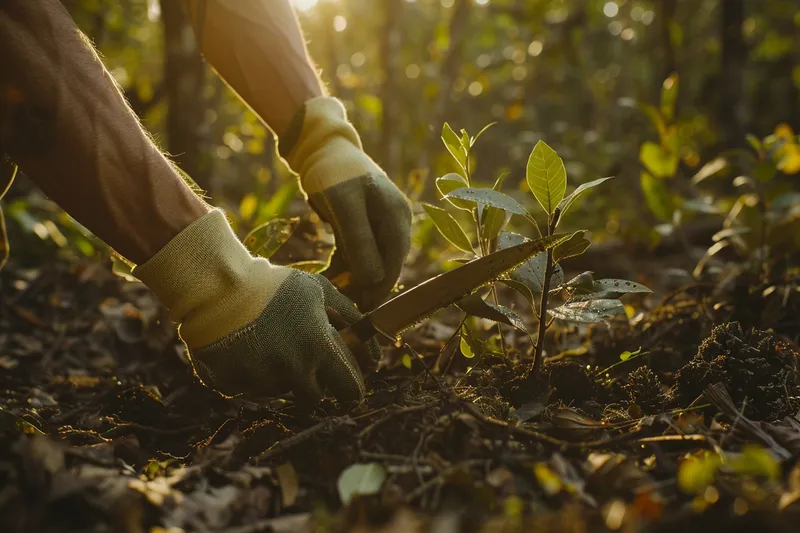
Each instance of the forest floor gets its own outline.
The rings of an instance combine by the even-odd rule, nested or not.
[[[631,278],[657,289],[649,299],[631,300],[637,315],[586,329],[560,329],[548,341],[551,354],[541,372],[530,374],[530,340],[506,330],[507,358],[463,359],[453,341],[442,351],[459,321],[448,309],[405,335],[405,342],[421,355],[402,365],[405,346],[386,348],[386,365],[369,380],[370,393],[363,405],[348,413],[329,400],[310,413],[299,411],[288,397],[266,405],[221,397],[199,383],[163,310],[142,284],[126,282],[112,273],[107,263],[54,260],[26,269],[12,259],[0,275],[0,530],[7,533],[87,531],[141,532],[380,531],[588,531],[797,531],[800,506],[800,418],[800,383],[797,342],[800,329],[800,279],[785,278],[766,296],[745,275],[667,286],[645,273]],[[354,464],[367,464],[365,478],[386,474],[381,492],[342,503],[337,483],[343,470]],[[621,363],[620,354],[641,349],[641,354]]]

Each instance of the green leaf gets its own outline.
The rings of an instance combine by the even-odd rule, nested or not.
[[[445,239],[446,239],[457,248],[465,252],[472,253],[473,249],[469,239],[459,224],[446,210],[427,203],[421,203],[424,209],[436,227]]]
[[[710,485],[715,481],[717,472],[722,464],[722,458],[717,454],[709,451],[705,451],[700,454],[690,457],[682,461],[679,465],[677,479],[679,488],[685,493],[692,494],[702,494],[706,489]]]
[[[453,198],[475,202],[502,209],[508,212],[528,217],[530,216],[526,209],[513,198],[500,192],[486,188],[461,188],[447,194],[445,198],[449,199]]]
[[[622,361],[626,361],[632,356],[632,352],[628,351],[625,351],[620,354],[620,360]]]
[[[306,272],[313,273],[319,273],[323,271],[328,266],[328,262],[324,261],[312,260],[305,261],[301,261],[295,262],[285,266],[289,267]]]
[[[527,182],[537,201],[548,214],[552,215],[563,198],[566,190],[566,173],[563,161],[552,148],[543,141],[539,140],[535,146],[528,160],[526,171]]]
[[[486,131],[491,127],[496,124],[496,122],[492,122],[483,127],[471,140],[470,142],[470,146],[473,146],[484,132]]]
[[[467,358],[470,359],[482,353],[483,351],[482,343],[478,340],[466,324],[464,324],[461,329],[460,334],[460,342],[459,344],[461,353]]]
[[[486,207],[482,214],[482,237],[487,240],[495,239],[499,233],[505,226],[509,218],[506,212],[501,209],[493,207]]]
[[[557,308],[547,311],[554,317],[564,321],[580,323],[591,323],[602,322],[607,318],[616,315],[625,314],[625,309],[623,304],[619,300],[613,299],[596,300],[573,302],[569,302]]]
[[[462,128],[461,131],[461,135],[460,142],[462,147],[467,154],[469,153],[469,149],[472,143],[469,135],[467,131]]]
[[[250,220],[255,213],[258,206],[258,199],[255,194],[249,193],[243,197],[240,203],[239,210],[239,214],[242,219],[246,220]]]
[[[402,357],[402,365],[409,370],[412,369],[412,359],[410,355],[411,354],[405,353]]]
[[[502,305],[495,305],[485,301],[478,293],[474,293],[456,302],[456,306],[469,315],[499,322],[509,325],[527,333],[527,328],[522,318],[514,311]]]
[[[254,255],[268,259],[289,239],[300,221],[299,217],[294,217],[289,219],[280,218],[271,220],[255,228],[247,234],[243,241],[248,250]]]
[[[463,169],[466,165],[466,153],[462,147],[461,141],[459,138],[446,121],[443,126],[441,137],[447,149]]]
[[[761,154],[763,149],[761,141],[759,138],[752,134],[748,133],[746,136],[746,140],[755,151],[759,154]]]
[[[591,242],[584,237],[585,232],[581,231],[572,235],[567,241],[560,244],[553,249],[553,261],[557,263],[564,259],[582,254],[586,251],[591,244]]]
[[[659,178],[669,178],[675,175],[677,171],[679,160],[679,155],[669,150],[658,144],[649,141],[642,144],[640,151],[640,160],[650,173]]]
[[[505,284],[515,290],[521,294],[532,304],[534,303],[534,295],[531,290],[526,284],[521,282],[516,279],[504,279],[499,281]]]
[[[482,235],[484,239],[491,240],[496,238],[500,231],[504,228],[508,221],[509,217],[504,209],[491,206],[487,206],[482,213]],[[508,173],[503,173],[496,180],[492,188],[493,191],[499,191],[502,186],[502,182]]]
[[[597,186],[606,181],[613,178],[611,177],[605,177],[582,184],[576,188],[573,192],[562,200],[559,205],[561,211],[559,220],[563,220],[564,216],[567,211],[577,199],[590,189]]]
[[[528,290],[534,296],[542,293],[547,262],[547,252],[543,251],[535,255],[509,274],[511,280],[523,284]],[[498,249],[502,249],[521,244],[530,240],[523,236],[512,232],[504,232],[500,234],[498,242]],[[556,264],[554,268],[553,274],[550,287],[560,285],[563,281],[563,270],[560,265]]]
[[[665,79],[662,85],[661,100],[661,111],[667,121],[671,121],[674,115],[675,105],[678,97],[679,79],[677,73],[673,73]]]
[[[296,197],[299,190],[298,180],[293,179],[288,181],[278,189],[276,193],[270,197],[269,201],[263,204],[259,210],[257,221],[264,220],[270,220],[281,216],[285,213],[289,206]]]
[[[462,335],[460,338],[460,350],[464,357],[470,359],[475,357],[475,354],[466,337]]]
[[[571,289],[575,294],[589,294],[594,292],[594,279],[592,271],[586,271],[576,276],[565,283],[564,286]]]
[[[781,465],[779,460],[767,449],[754,445],[744,445],[741,454],[732,454],[725,463],[724,467],[726,471],[734,472],[739,475],[757,477],[764,477],[776,482],[780,479]]]
[[[387,474],[383,467],[378,463],[356,463],[343,470],[339,476],[337,483],[338,493],[343,504],[348,504],[355,495],[370,495],[378,493],[386,480]]]
[[[595,292],[611,291],[619,293],[652,293],[653,291],[644,285],[631,281],[619,279],[602,279],[594,281],[593,288]]]
[[[475,207],[475,203],[471,201],[467,201],[451,198],[447,198],[447,194],[459,189],[466,188],[468,187],[466,180],[461,175],[454,173],[449,173],[444,176],[437,178],[435,182],[438,190],[447,201],[456,207],[463,210],[470,211]]]
[[[7,156],[4,156],[0,151],[0,199],[4,198],[8,191],[11,187],[17,175],[18,171],[17,165],[10,160]]]
[[[646,172],[641,172],[640,177],[640,184],[648,207],[653,214],[661,220],[667,222],[671,220],[674,209],[673,201],[668,192],[664,182],[655,178],[650,174]]]
[[[637,102],[636,107],[641,111],[647,115],[653,125],[655,126],[659,136],[663,135],[666,131],[666,127],[663,115],[659,109],[649,104],[641,102]]]

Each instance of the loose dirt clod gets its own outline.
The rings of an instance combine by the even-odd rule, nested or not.
[[[677,376],[677,398],[683,405],[697,398],[709,384],[723,382],[735,403],[743,408],[744,415],[759,420],[775,420],[797,411],[797,401],[792,399],[800,390],[797,373],[798,353],[786,342],[778,339],[770,332],[755,329],[745,332],[738,322],[730,322],[715,327],[710,335],[701,345],[695,358],[679,370]]]
[[[644,414],[652,414],[662,409],[665,397],[662,385],[655,373],[649,367],[643,366],[633,371],[628,375],[626,384],[624,388],[628,395],[632,403],[638,405],[641,410]]]

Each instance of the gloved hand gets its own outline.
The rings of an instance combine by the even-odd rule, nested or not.
[[[352,353],[335,330],[357,320],[362,316],[351,301],[341,294],[323,277],[272,264],[263,258],[253,258],[234,233],[221,210],[213,210],[187,227],[149,260],[133,270],[133,274],[152,290],[169,311],[172,320],[179,324],[179,334],[187,348],[196,373],[205,384],[226,395],[245,393],[257,397],[265,397],[292,391],[302,403],[316,403],[327,389],[339,400],[347,402],[361,399],[365,391],[362,374]],[[366,359],[377,359],[380,354],[377,340],[373,340],[363,346]]]
[[[306,102],[280,140],[281,153],[291,168],[299,174],[300,183],[310,205],[333,229],[336,245],[327,274],[334,275],[347,270],[352,276],[352,285],[341,288],[342,292],[356,302],[362,311],[371,310],[387,296],[398,280],[403,263],[410,249],[411,211],[409,201],[385,173],[363,150],[360,138],[347,118],[345,109],[337,99],[330,97],[317,97]]]

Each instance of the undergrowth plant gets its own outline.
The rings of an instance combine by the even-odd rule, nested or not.
[[[537,239],[553,236],[568,211],[583,194],[611,178],[606,177],[582,184],[567,195],[567,176],[563,161],[553,149],[541,140],[534,146],[527,163],[526,180],[530,190],[546,219],[541,226],[519,201],[500,191],[505,175],[498,176],[492,187],[479,187],[475,181],[471,152],[477,140],[491,124],[472,137],[462,128],[460,136],[445,122],[442,132],[442,140],[459,167],[461,172],[448,174],[436,179],[436,186],[442,197],[443,207],[425,203],[421,205],[442,236],[466,256],[459,260],[463,262],[530,240],[528,236],[504,230],[513,216],[521,218],[531,225]],[[532,332],[518,313],[498,302],[496,283],[492,283],[489,290],[495,303],[490,303],[477,291],[456,304],[466,314],[457,332],[462,352],[467,358],[495,351],[467,326],[466,317],[473,316],[490,320],[511,326],[528,334],[534,347],[533,371],[541,366],[545,333],[555,320],[574,323],[597,323],[618,315],[625,315],[625,308],[619,298],[626,293],[650,293],[650,289],[632,281],[613,279],[594,279],[593,272],[586,272],[566,281],[560,262],[583,253],[590,247],[586,229],[565,234],[564,241],[536,255],[499,281],[521,293],[529,302],[538,321],[536,331]],[[458,218],[469,228],[466,232]],[[503,348],[500,356],[507,356]]]
[[[702,167],[692,180],[698,198],[689,207],[704,214],[722,218],[721,229],[712,237],[713,243],[698,262],[693,274],[698,278],[713,257],[724,249],[733,250],[738,259],[735,270],[755,273],[766,283],[774,276],[773,267],[780,263],[789,268],[792,262],[790,258],[800,252],[800,193],[797,189],[795,175],[800,173],[800,136],[796,136],[787,124],[777,125],[775,132],[762,139],[747,135],[750,150],[731,150],[714,159]],[[729,174],[733,166],[737,171],[731,183],[734,194],[715,194],[706,187],[715,175]]]

